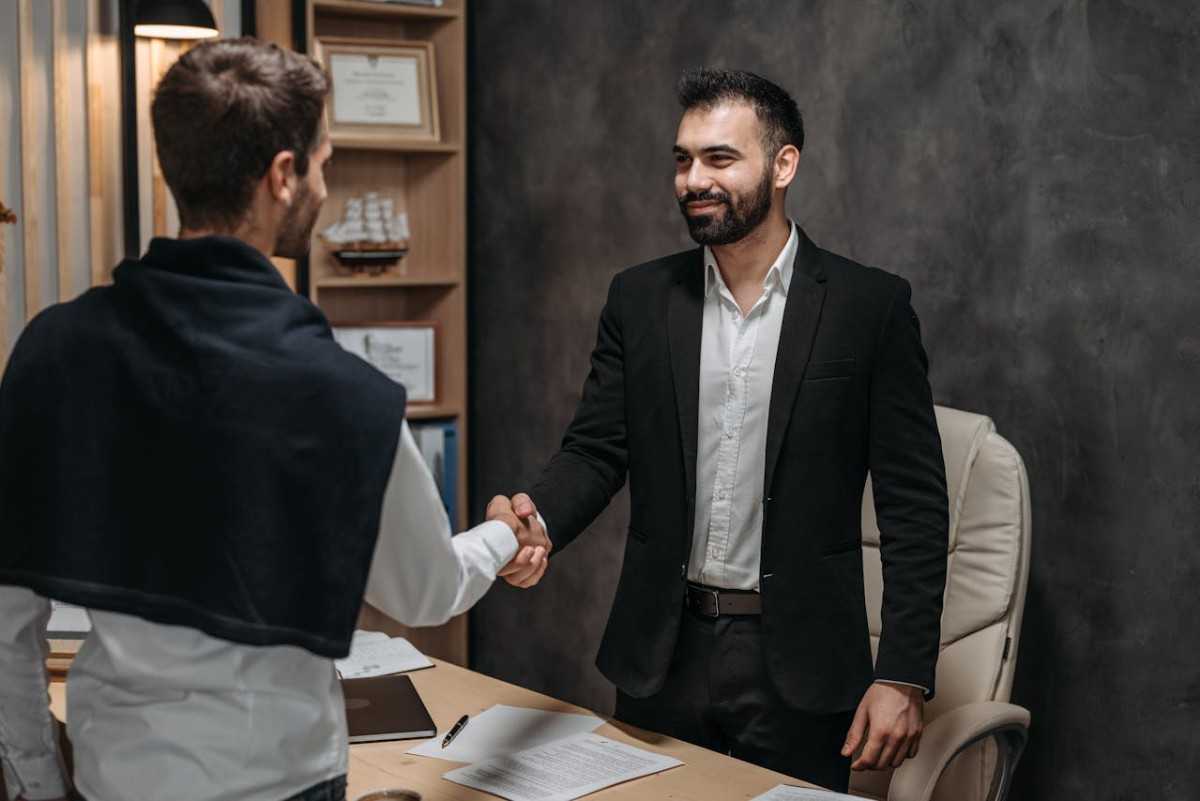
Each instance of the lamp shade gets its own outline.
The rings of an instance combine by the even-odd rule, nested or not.
[[[200,39],[216,37],[218,32],[214,18],[207,4],[202,0],[138,0],[134,19],[135,25],[134,31],[136,35],[145,37],[175,39]]]

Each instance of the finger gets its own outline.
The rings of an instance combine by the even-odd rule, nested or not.
[[[898,768],[904,761],[912,756],[913,737],[909,736],[902,741],[897,747],[894,756],[890,763],[890,767]]]
[[[847,757],[851,756],[859,746],[865,732],[867,721],[867,716],[865,706],[860,704],[853,719],[851,726],[847,734],[846,740],[841,752],[842,756]]]
[[[874,769],[878,762],[878,758],[885,744],[884,735],[880,732],[869,730],[866,744],[858,759],[851,767],[855,770],[869,770]]]
[[[537,571],[538,563],[537,551],[541,549],[533,548],[528,546],[522,551],[522,556],[524,557],[528,554],[527,558],[522,558],[521,565],[518,570],[511,575],[512,583],[519,585],[525,581]]]
[[[524,569],[532,558],[533,550],[532,546],[525,546],[518,551],[514,558],[498,572],[498,575],[507,577]]]
[[[523,519],[536,515],[536,508],[532,500],[528,494],[524,493],[518,493],[513,496],[513,508],[517,515]]]
[[[487,506],[486,511],[487,516],[489,517],[502,512],[512,512],[510,499],[502,495],[495,495]]]
[[[908,757],[910,759],[914,758],[918,755],[920,748],[921,733],[919,731],[918,734],[913,737],[909,748]]]
[[[887,732],[883,739],[883,746],[874,763],[874,770],[883,770],[890,766],[898,753],[903,754],[902,749],[907,749],[907,739],[904,735],[899,735],[893,732]]]
[[[543,559],[534,573],[519,585],[523,588],[530,588],[538,584],[544,575],[548,567],[549,559]]]

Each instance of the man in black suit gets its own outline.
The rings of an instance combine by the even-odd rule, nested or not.
[[[894,767],[916,752],[923,723],[923,700],[933,695],[947,552],[948,511],[944,467],[918,325],[906,280],[819,249],[785,214],[785,197],[804,145],[802,121],[795,103],[783,89],[751,73],[704,70],[684,74],[678,90],[683,110],[675,147],[677,198],[694,240],[702,247],[627,269],[612,280],[581,401],[562,445],[529,493],[513,497],[519,516],[541,513],[557,546],[569,544],[604,508],[629,476],[631,518],[620,581],[596,664],[618,687],[617,719],[688,740],[834,789],[845,790],[850,770]],[[860,520],[867,471],[871,471],[884,565],[883,626],[876,663],[872,665],[863,583]]]

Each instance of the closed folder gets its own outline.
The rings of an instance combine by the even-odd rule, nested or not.
[[[350,743],[427,738],[435,736],[437,732],[435,724],[409,677],[405,675],[383,676],[342,681]]]

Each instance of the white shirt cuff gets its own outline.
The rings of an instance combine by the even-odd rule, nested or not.
[[[895,680],[883,679],[876,679],[876,683],[881,683],[902,686],[913,687],[922,690],[925,696],[929,696],[929,689],[921,685],[913,683]]]
[[[512,530],[507,524],[499,520],[491,520],[483,523],[452,538],[452,542],[458,551],[484,549],[490,556],[495,568],[492,572],[493,576],[514,558],[519,548],[517,539]]]

